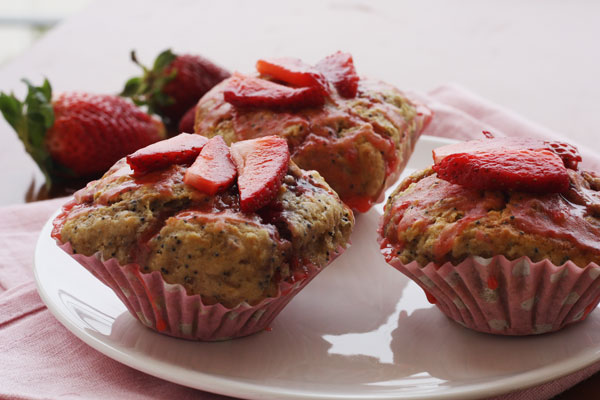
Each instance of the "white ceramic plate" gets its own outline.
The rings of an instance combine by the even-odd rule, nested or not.
[[[352,246],[299,294],[275,320],[271,330],[241,339],[215,343],[199,343],[163,336],[147,329],[135,320],[112,292],[58,248],[50,237],[51,223],[47,223],[40,236],[35,253],[35,273],[40,295],[56,318],[82,340],[97,350],[122,363],[155,376],[190,387],[232,396],[254,399],[421,399],[478,398],[507,392],[548,381],[586,366],[600,359],[600,312],[592,313],[586,321],[556,333],[535,337],[513,338],[481,334],[470,331],[449,320],[427,302],[420,288],[384,262],[376,242],[376,226],[381,210],[380,206],[358,217]],[[431,137],[422,137],[404,174],[431,164],[431,149],[450,141]]]

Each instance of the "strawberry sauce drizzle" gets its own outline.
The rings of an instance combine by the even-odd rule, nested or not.
[[[143,278],[139,268],[135,267],[133,269],[133,274],[137,277],[145,292],[147,297],[149,300],[155,317],[156,323],[156,329],[160,332],[166,330],[167,326],[159,311],[155,301],[152,296],[150,291]]]
[[[78,204],[76,200],[72,199],[62,207],[61,213],[53,220],[53,228],[51,232],[51,237],[57,240],[62,241],[61,234],[62,229],[66,221],[70,214],[79,208],[83,208],[86,206]]]
[[[492,275],[491,274],[488,278],[487,283],[487,287],[492,290],[493,290],[497,289],[499,285],[497,279]]]
[[[397,199],[393,206],[393,210],[385,215],[383,225],[388,225],[390,216],[394,216],[396,232],[400,233],[408,229],[415,229],[422,233],[431,224],[436,221],[425,212],[429,209],[435,215],[435,208],[451,209],[455,208],[463,213],[463,217],[457,221],[446,226],[443,230],[433,250],[436,259],[442,259],[452,248],[455,238],[472,222],[482,217],[491,209],[499,209],[503,206],[501,196],[492,196],[482,197],[479,191],[466,189],[460,186],[438,179],[434,174],[424,178],[410,190]],[[389,239],[403,247],[402,239],[398,235]]]
[[[404,154],[398,154],[395,143],[383,127],[373,120],[363,118],[352,110],[350,101],[333,93],[325,106],[318,109],[311,108],[297,110],[293,113],[285,111],[274,111],[238,108],[234,107],[224,101],[221,94],[208,99],[214,103],[215,108],[208,116],[212,121],[201,121],[199,128],[201,132],[217,125],[217,121],[231,119],[237,140],[242,140],[259,137],[278,132],[289,142],[292,159],[304,151],[315,146],[335,149],[338,153],[343,154],[351,163],[353,155],[358,156],[355,148],[357,136],[361,136],[383,155],[386,163],[385,181],[393,181],[402,160],[406,163],[413,146],[405,146]],[[368,81],[359,88],[360,99],[369,107],[385,116],[401,132],[405,132],[407,128],[406,121],[397,115],[390,105],[370,94],[373,90],[385,89],[382,83]],[[346,203],[360,211],[367,211],[378,199],[379,194],[371,198],[343,197]],[[334,127],[339,124],[345,129],[355,127],[358,132],[339,136]],[[426,125],[430,119],[430,112],[420,108],[421,113],[417,117]],[[323,166],[330,174],[335,173],[328,164]],[[295,131],[290,131],[291,127],[300,127]]]
[[[384,215],[383,227],[391,223],[390,218],[394,218],[395,232],[402,232],[408,229],[416,229],[422,232],[435,221],[424,212],[427,210],[432,211],[438,204],[445,209],[455,208],[465,214],[457,221],[446,226],[442,231],[433,249],[436,259],[441,259],[451,251],[455,239],[471,223],[484,216],[491,209],[500,210],[505,207],[512,215],[511,224],[522,231],[569,241],[579,248],[585,250],[600,251],[600,225],[595,218],[589,218],[595,215],[595,203],[577,204],[568,200],[564,195],[555,193],[540,195],[532,195],[524,193],[512,193],[509,202],[505,204],[500,192],[484,192],[470,189],[441,180],[433,174],[419,181],[392,204],[393,210]],[[382,243],[382,248],[391,244],[401,250],[404,245],[400,236],[388,236]],[[582,183],[572,179],[571,191],[581,192],[586,191],[588,197],[599,192],[577,186]],[[395,255],[383,253],[391,259]]]
[[[519,202],[512,202],[507,205],[515,217],[514,224],[525,231],[555,238],[568,240],[581,249],[589,249],[600,252],[600,225],[590,223],[586,217],[589,216],[588,206],[575,204],[567,200],[564,196],[557,194],[549,194],[535,198],[527,198]]]

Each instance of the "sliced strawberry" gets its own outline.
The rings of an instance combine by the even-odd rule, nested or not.
[[[206,137],[195,134],[183,133],[172,138],[158,142],[143,148],[127,156],[127,162],[134,171],[135,175],[141,175],[154,170],[165,168],[173,164],[188,164],[193,162],[208,141]]]
[[[233,182],[237,174],[236,168],[231,159],[229,148],[221,136],[215,136],[207,142],[194,162],[188,169],[184,177],[184,182],[209,195],[213,195],[229,187]]]
[[[447,156],[433,167],[441,179],[470,188],[484,190],[510,190],[543,193],[567,192],[569,185],[569,177],[563,162],[559,156],[549,150],[511,149],[503,149],[503,152],[494,152],[456,153]]]
[[[433,150],[433,155],[434,163],[438,164],[449,155],[457,153],[464,153],[473,154],[479,152],[502,152],[506,150],[517,150],[521,149],[536,150],[549,150],[561,157],[565,166],[572,169],[577,170],[577,165],[582,159],[578,152],[577,148],[569,144],[562,142],[531,138],[509,137],[493,137],[491,138],[474,140],[443,146]]]
[[[238,185],[240,196],[240,204],[241,210],[248,213],[259,209],[270,203],[276,196],[288,169],[290,154],[286,140],[276,136],[266,136],[261,138],[233,143],[231,147],[231,154],[238,173]]]
[[[338,51],[338,52],[328,56],[322,60],[316,65],[316,69],[320,71],[335,87],[338,92],[342,97],[349,98],[355,97],[357,93],[359,78],[357,74],[353,63],[353,59],[351,54]]]
[[[265,80],[236,74],[228,81],[223,93],[225,101],[237,107],[253,107],[275,109],[293,109],[309,107],[321,107],[324,103],[324,96],[314,87],[292,88]]]
[[[276,80],[283,82],[295,87],[312,87],[316,88],[323,94],[327,94],[327,82],[324,76],[318,70],[296,58],[278,58],[274,59],[262,59],[257,61],[256,66],[257,71],[261,74],[270,76]]]
[[[582,161],[582,158],[578,151],[576,147],[570,144],[562,142],[554,141],[547,141],[543,142],[550,148],[549,149],[561,157],[566,167],[574,170],[578,170],[578,163]]]

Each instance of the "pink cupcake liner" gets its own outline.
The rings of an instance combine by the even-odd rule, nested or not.
[[[429,300],[437,306],[447,316],[465,327],[481,332],[506,335],[530,335],[556,331],[571,323],[582,321],[600,303],[600,266],[592,262],[583,269],[570,261],[559,267],[547,260],[536,262],[525,256],[511,261],[499,255],[492,258],[470,257],[456,266],[448,262],[442,265],[437,265],[432,262],[424,266],[414,261],[405,265],[396,258],[387,262],[417,283],[425,292]]]
[[[282,281],[279,285],[277,296],[265,299],[256,305],[252,306],[244,302],[233,308],[227,308],[221,304],[207,305],[203,303],[200,295],[188,295],[183,285],[165,283],[160,272],[142,273],[139,264],[120,265],[116,259],[102,260],[100,252],[90,256],[74,254],[70,242],[59,246],[103,283],[113,290],[134,317],[147,327],[164,334],[184,339],[208,341],[220,341],[249,335],[267,329],[273,320],[297,293],[305,287],[323,268],[311,263],[304,263],[305,276],[293,283]],[[330,260],[330,262],[343,252],[343,248],[339,247]]]

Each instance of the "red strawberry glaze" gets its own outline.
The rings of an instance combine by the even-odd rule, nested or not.
[[[233,113],[233,125],[237,135],[240,140],[244,140],[256,138],[271,134],[274,132],[286,132],[287,129],[295,125],[301,125],[303,131],[307,133],[310,131],[310,124],[309,120],[300,115],[287,112],[278,112],[266,113],[246,112],[243,110],[235,110]],[[291,144],[294,145],[293,140]]]
[[[124,193],[135,190],[145,185],[154,187],[158,191],[166,196],[171,195],[173,185],[183,183],[183,177],[187,168],[178,165],[174,165],[168,168],[162,170],[151,172],[141,176],[136,176],[131,168],[126,163],[119,161],[103,179],[102,192],[98,193],[97,188],[96,181],[91,182],[87,187],[75,193],[75,199],[79,202],[91,202],[95,197],[98,204],[105,205],[112,203],[116,198]]]
[[[487,283],[487,287],[492,290],[493,290],[497,289],[499,285],[497,280],[494,276],[490,275],[488,278]]]
[[[360,212],[367,212],[376,202],[375,200],[363,197],[357,196],[347,197],[345,203],[351,208]]]
[[[392,226],[394,230],[389,230],[381,243],[382,252],[388,261],[395,257],[394,252],[405,248],[399,233],[411,229],[416,229],[422,232],[435,221],[425,213],[435,208],[438,203],[445,209],[455,208],[464,215],[461,219],[446,226],[441,232],[433,250],[435,259],[441,259],[452,250],[455,239],[469,224],[486,215],[489,210],[501,210],[505,208],[513,226],[525,232],[568,241],[581,250],[600,251],[600,224],[597,219],[598,215],[592,196],[597,196],[598,192],[581,187],[582,183],[575,179],[580,174],[572,170],[570,192],[565,195],[555,193],[539,195],[516,192],[511,193],[508,202],[503,197],[507,194],[500,191],[481,191],[467,188],[439,179],[434,173],[422,179],[403,183],[404,193],[391,204],[392,210],[386,210],[381,227]],[[574,192],[586,193],[587,197],[574,197],[582,204],[576,204],[566,198]]]
[[[156,329],[160,332],[164,331],[167,327],[166,323],[163,319],[151,292],[145,282],[138,267],[133,269],[134,274],[142,286],[145,292],[147,297],[150,301],[153,312],[156,319]]]
[[[376,125],[367,124],[356,115],[351,113],[349,109],[337,109],[331,106],[326,106],[320,110],[307,110],[298,112],[294,114],[285,112],[275,113],[257,113],[240,109],[232,109],[234,127],[237,137],[244,139],[260,137],[273,132],[284,132],[292,126],[300,126],[298,134],[283,135],[288,141],[293,157],[305,152],[311,152],[318,147],[320,152],[325,151],[344,154],[349,161],[357,160],[356,141],[361,136],[384,155],[386,162],[386,179],[398,169],[399,158],[392,139],[382,134],[383,128]],[[360,211],[367,211],[377,199],[368,199],[361,197],[353,198],[345,197],[345,202]],[[381,105],[382,112],[393,120],[397,127],[404,129],[406,122]],[[356,131],[345,136],[336,137],[335,126],[353,127]],[[340,177],[336,181],[344,180],[344,171],[339,170]],[[329,170],[329,174],[335,174],[336,170]],[[407,153],[411,150],[411,146],[407,146]],[[406,161],[409,154],[404,154]]]
[[[430,304],[437,304],[438,302],[437,300],[429,291],[425,290],[424,291],[427,299]]]
[[[230,116],[234,109],[233,106],[224,100],[223,91],[226,82],[223,82],[214,87],[204,98],[207,99],[211,112],[202,115],[202,118],[195,118],[194,129],[195,132],[204,132],[208,131],[210,127],[219,125],[220,121],[226,120]],[[216,94],[212,96],[211,94]]]
[[[455,238],[472,222],[484,216],[491,209],[500,209],[503,205],[503,200],[501,196],[491,194],[482,196],[480,191],[467,189],[460,186],[439,179],[433,174],[422,179],[411,189],[406,192],[393,203],[391,212],[386,212],[382,227],[393,221],[396,233],[410,228],[424,231],[434,220],[426,214],[426,210],[435,207],[436,203],[443,204],[444,208],[455,208],[464,212],[464,216],[458,222],[445,226],[433,250],[436,259],[442,259],[452,248]],[[382,249],[391,245],[400,250],[405,246],[399,234],[390,241],[389,235],[382,243]],[[387,251],[386,258],[393,258],[393,254]]]
[[[375,203],[381,200],[382,193],[390,184],[394,183],[408,160],[418,136],[431,119],[431,112],[424,107],[411,102],[400,92],[382,82],[361,78],[355,99],[345,99],[334,90],[321,108],[301,108],[293,111],[235,107],[224,101],[223,93],[226,81],[214,88],[199,103],[195,132],[208,136],[222,133],[228,142],[255,138],[275,134],[285,138],[288,142],[292,159],[302,168],[317,170],[338,192],[343,201],[359,211],[366,211]],[[377,179],[383,182],[378,192],[364,180],[365,171],[359,162],[352,162],[358,158],[357,147],[366,141],[382,154],[385,166],[382,174]],[[353,187],[349,184],[352,175],[360,178],[360,184]],[[354,143],[346,138],[353,136],[361,141]],[[344,165],[335,165],[336,160]],[[405,108],[403,102],[411,106]]]
[[[70,218],[77,215],[82,212],[98,207],[94,206],[90,206],[89,204],[79,204],[76,199],[72,199],[63,206],[61,211],[59,215],[53,220],[53,228],[51,232],[51,237],[57,240],[61,241],[61,232],[64,225],[68,217]]]
[[[515,217],[514,224],[525,231],[559,239],[565,239],[582,249],[591,249],[595,251],[600,251],[600,224],[593,225],[586,218],[590,213],[588,206],[575,204],[565,199],[565,197],[557,194],[549,194],[535,198],[529,196],[518,202],[511,202],[506,205]]]
[[[582,321],[586,319],[590,312],[596,308],[600,298],[600,296],[597,296],[589,305],[585,307],[583,316],[581,319]]]

